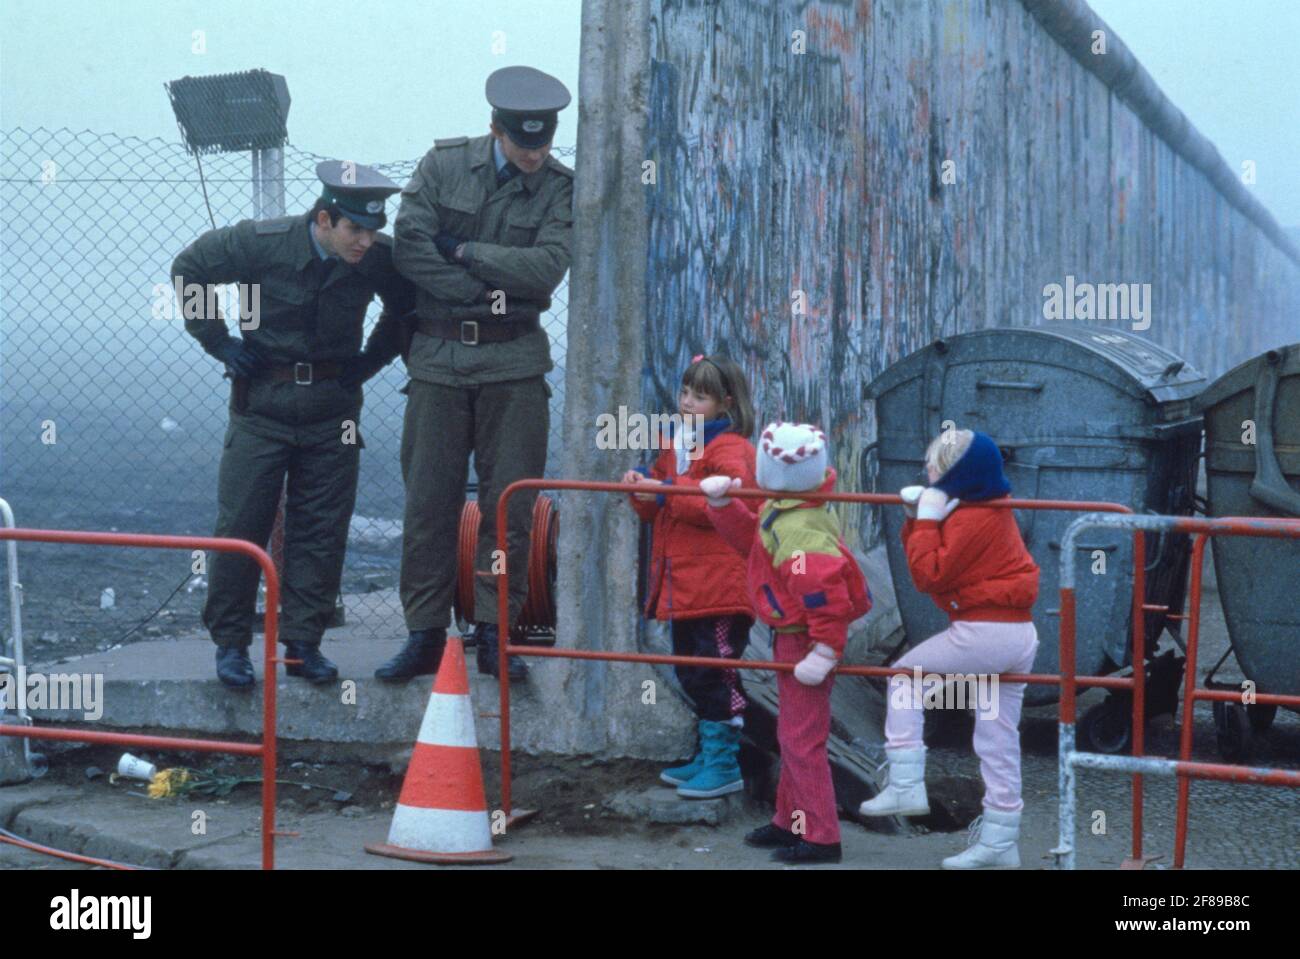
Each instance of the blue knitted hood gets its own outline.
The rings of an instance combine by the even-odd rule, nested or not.
[[[987,500],[1007,495],[1010,491],[1010,485],[1004,473],[1002,455],[992,438],[981,432],[975,431],[971,445],[959,460],[933,485],[949,496],[967,502]]]

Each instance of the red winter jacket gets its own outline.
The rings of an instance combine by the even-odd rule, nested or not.
[[[927,593],[952,620],[1023,622],[1032,620],[1031,610],[1038,593],[1039,568],[1024,546],[1011,509],[982,507],[979,502],[961,503],[944,521],[907,519],[901,533],[912,579],[918,590]]]
[[[707,501],[703,495],[689,496],[662,496],[662,505],[655,501],[643,502],[629,496],[632,506],[643,521],[652,523],[652,550],[645,615],[664,620],[742,615],[755,616],[748,597],[743,559],[717,534],[707,515]],[[707,442],[700,457],[691,462],[686,474],[677,475],[675,451],[671,448],[663,450],[650,470],[650,477],[669,485],[698,487],[700,480],[716,474],[741,478],[744,486],[753,487],[756,452],[748,440],[735,433],[725,431]],[[757,510],[759,500],[744,500],[750,510]]]
[[[757,518],[741,504],[747,500],[733,499],[723,508],[708,507],[708,514],[728,543],[747,557],[749,587],[757,613],[764,622],[782,632],[806,632],[810,641],[825,643],[842,657],[846,643],[848,624],[867,613],[872,605],[868,586],[857,563],[841,538],[839,525],[828,504],[789,498],[766,500]],[[835,469],[829,468],[819,492],[828,492],[834,489]]]

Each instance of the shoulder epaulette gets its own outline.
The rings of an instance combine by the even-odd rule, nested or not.
[[[270,235],[287,233],[291,228],[295,219],[294,217],[284,217],[267,220],[255,221],[255,233],[258,235]]]
[[[469,139],[466,135],[457,137],[440,139],[435,140],[434,148],[443,149],[457,147],[467,144]]]

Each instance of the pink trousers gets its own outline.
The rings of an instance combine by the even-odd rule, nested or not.
[[[804,686],[790,673],[777,673],[779,704],[777,729],[781,763],[773,824],[782,830],[800,832],[806,841],[819,844],[834,844],[840,841],[837,808],[826,745],[830,730],[833,672],[818,686]],[[777,662],[796,663],[804,658],[811,646],[807,633],[789,634],[775,633],[774,654]]]
[[[911,748],[923,746],[923,716],[922,694],[938,688],[938,676],[957,674],[977,679],[961,681],[963,697],[957,698],[957,688],[949,685],[942,701],[924,708],[961,707],[961,699],[977,713],[973,741],[985,786],[984,807],[1005,811],[1022,810],[1019,727],[1025,683],[994,683],[990,677],[1001,672],[1029,673],[1039,644],[1033,622],[955,621],[946,629],[906,652],[894,665],[905,668],[920,666],[923,671],[919,687],[914,676],[891,676],[885,730],[888,748]]]

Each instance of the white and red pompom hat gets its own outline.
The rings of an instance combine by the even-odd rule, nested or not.
[[[759,486],[764,489],[797,492],[816,490],[824,481],[828,460],[826,435],[815,425],[784,422],[774,422],[765,427],[760,436],[757,453],[756,478]]]

